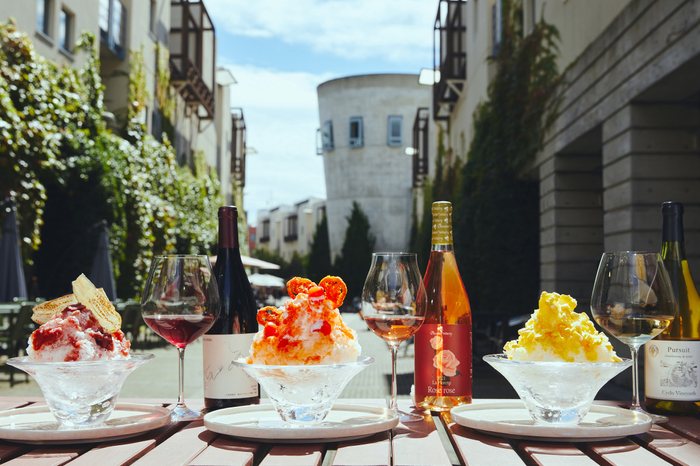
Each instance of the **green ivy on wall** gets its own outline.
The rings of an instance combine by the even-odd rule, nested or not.
[[[528,313],[536,305],[539,288],[539,185],[537,176],[528,175],[527,168],[542,146],[545,133],[555,119],[559,101],[554,95],[561,78],[556,65],[558,30],[542,20],[528,34],[524,34],[521,0],[502,0],[502,32],[500,48],[496,56],[489,59],[496,66],[496,73],[488,87],[486,100],[474,112],[474,134],[463,165],[451,160],[451,149],[442,147],[444,135],[439,135],[435,177],[429,196],[425,194],[424,221],[415,231],[417,247],[424,249],[430,223],[427,200],[450,200],[454,203],[453,216],[454,241],[457,260],[473,309],[480,311],[496,310],[516,314]]]
[[[104,109],[98,57],[91,34],[84,34],[77,48],[88,55],[82,69],[60,67],[37,54],[31,41],[11,23],[0,23],[0,188],[2,197],[13,196],[17,202],[24,257],[38,283],[40,295],[48,298],[57,296],[70,286],[70,280],[90,270],[96,239],[94,224],[105,218],[110,224],[110,241],[119,297],[125,299],[138,296],[145,280],[153,255],[165,253],[210,253],[216,248],[216,210],[221,204],[220,183],[206,166],[202,152],[195,155],[197,172],[178,166],[173,148],[167,138],[161,143],[145,133],[144,127],[133,120],[129,123],[125,140],[106,130],[101,118]],[[129,80],[132,116],[136,116],[147,100],[142,52],[132,54],[132,73]]]

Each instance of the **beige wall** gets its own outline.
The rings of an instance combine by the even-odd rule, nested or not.
[[[20,30],[26,31],[33,42],[36,50],[39,54],[59,64],[75,67],[81,67],[84,63],[86,56],[82,53],[67,53],[59,49],[59,12],[64,8],[73,15],[75,26],[71,34],[71,41],[72,45],[79,39],[81,31],[88,30],[94,32],[99,48],[99,28],[98,24],[99,4],[98,0],[53,0],[51,4],[49,32],[48,36],[39,31],[37,24],[37,0],[0,0],[0,21],[5,23],[11,16],[15,19]]]
[[[309,253],[316,227],[321,220],[325,211],[326,204],[325,200],[318,198],[310,198],[293,205],[283,205],[270,210],[259,210],[257,217],[257,247],[273,252],[278,252],[285,260],[290,261],[296,251],[301,257]],[[297,224],[296,239],[285,238],[285,220],[292,215],[297,215]],[[269,241],[261,242],[263,231],[263,226],[264,221],[269,221],[270,228],[269,233]]]
[[[456,155],[465,158],[473,136],[473,114],[478,105],[486,100],[488,84],[494,73],[494,65],[487,62],[492,52],[492,8],[497,0],[468,0],[466,7],[466,33],[464,39],[467,56],[467,65],[465,90],[453,111],[450,123],[451,130],[446,142]],[[531,30],[534,10],[536,22],[544,16],[545,21],[557,27],[561,36],[558,65],[561,72],[579,57],[593,40],[597,38],[613,21],[631,0],[522,0],[524,11],[524,24],[526,33]],[[433,148],[430,169],[433,174],[434,158],[437,144],[433,144]]]

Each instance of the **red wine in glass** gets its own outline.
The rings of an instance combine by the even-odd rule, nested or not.
[[[199,315],[152,315],[143,317],[144,321],[152,330],[172,344],[179,348],[183,348],[203,334],[211,327],[215,319],[213,316]]]

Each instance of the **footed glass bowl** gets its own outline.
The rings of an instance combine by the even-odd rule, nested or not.
[[[151,354],[131,353],[129,359],[90,361],[52,362],[31,362],[25,357],[7,359],[6,363],[31,375],[38,384],[52,413],[63,428],[82,428],[94,426],[105,421],[114,409],[119,393],[126,378],[134,370],[155,357]]]
[[[357,361],[349,363],[324,365],[263,365],[249,364],[239,361],[233,363],[261,385],[269,397],[271,402],[284,421],[300,425],[314,424],[323,420],[330,411],[335,401],[349,381],[358,373],[374,361],[371,357],[359,356]]]
[[[510,360],[505,354],[484,355],[484,360],[504,376],[516,391],[536,423],[545,425],[560,424],[578,424],[588,412],[596,394],[613,377],[632,365],[632,360],[626,359],[615,363],[581,363]]]

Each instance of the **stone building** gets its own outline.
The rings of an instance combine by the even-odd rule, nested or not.
[[[430,88],[419,84],[417,75],[401,74],[378,74],[346,77],[324,82],[318,88],[320,126],[319,154],[323,155],[327,195],[327,209],[330,247],[333,260],[340,254],[353,202],[357,201],[368,217],[372,233],[376,239],[375,251],[403,251],[408,247],[412,207],[412,159],[405,149],[411,146],[412,123],[417,108],[430,106]]]
[[[540,179],[541,288],[574,295],[586,309],[601,254],[607,250],[660,250],[661,233],[660,203],[667,200],[682,201],[686,206],[685,225],[687,250],[691,268],[700,272],[700,150],[697,143],[700,130],[700,8],[691,0],[645,0],[567,1],[522,0],[526,34],[541,17],[558,28],[561,35],[559,69],[565,71],[560,113],[527,175]],[[445,143],[464,158],[471,138],[473,110],[486,99],[486,88],[495,71],[486,58],[495,52],[500,40],[500,0],[439,1],[436,25],[436,70],[431,121],[451,128]],[[432,140],[425,155],[432,171],[437,143]]]
[[[292,205],[283,205],[267,210],[259,210],[257,214],[256,241],[256,246],[271,252],[279,253],[285,260],[290,261],[296,252],[300,257],[309,253],[316,227],[326,213],[326,200],[312,197]]]
[[[84,30],[94,34],[101,64],[101,73],[107,111],[102,117],[116,131],[125,124],[129,99],[129,74],[134,64],[133,52],[142,51],[147,93],[150,99],[140,117],[150,133],[160,140],[164,131],[170,133],[179,162],[193,165],[193,153],[202,150],[209,166],[219,174],[225,203],[232,203],[235,187],[242,188],[245,182],[245,123],[241,109],[231,112],[231,85],[236,83],[230,72],[216,67],[216,36],[214,27],[202,0],[0,0],[0,22],[15,18],[19,29],[27,32],[39,54],[64,66],[81,67],[84,63],[84,53],[74,51],[74,45]],[[156,84],[159,66],[168,66],[175,97],[175,110],[170,121],[160,112],[156,94]],[[168,56],[163,51],[169,51],[169,61],[159,60],[159,48],[163,58]]]

